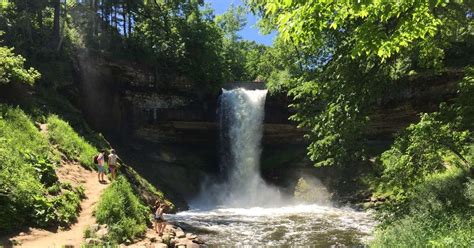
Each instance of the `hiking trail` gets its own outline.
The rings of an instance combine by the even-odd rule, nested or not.
[[[84,168],[78,163],[67,163],[63,162],[60,167],[57,168],[56,172],[61,182],[69,182],[73,186],[83,185],[86,198],[82,200],[80,205],[81,209],[77,218],[77,222],[73,224],[66,230],[56,230],[52,231],[35,228],[30,228],[26,231],[22,232],[11,238],[17,241],[19,244],[14,246],[27,247],[47,247],[52,248],[68,246],[80,247],[84,242],[84,230],[91,225],[96,223],[96,219],[93,215],[93,212],[98,201],[104,190],[111,183],[103,184],[98,182],[97,173],[94,171],[89,171]]]

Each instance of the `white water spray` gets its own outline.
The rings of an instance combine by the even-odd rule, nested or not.
[[[239,88],[232,90],[224,90],[220,97],[219,113],[220,123],[221,172],[225,178],[223,183],[218,184],[206,185],[202,195],[195,203],[200,206],[204,206],[217,205],[231,207],[251,207],[274,206],[281,205],[283,202],[280,192],[276,188],[266,184],[260,175],[260,166],[261,144],[263,130],[264,108],[267,90],[247,90]]]
[[[261,143],[263,131],[264,108],[267,90],[245,90],[240,88],[233,90],[224,90],[220,98],[220,125],[222,152],[221,168],[227,177],[227,191],[222,195],[220,200],[222,204],[231,206],[244,207],[272,205],[280,201],[281,197],[278,190],[267,185],[260,176],[260,168]]]
[[[375,223],[367,213],[355,211],[349,208],[334,208],[321,199],[327,199],[327,192],[317,180],[307,176],[299,180],[295,193],[296,199],[285,197],[274,187],[266,184],[260,175],[259,165],[263,132],[264,107],[266,94],[266,90],[252,90],[236,89],[222,92],[219,113],[220,121],[221,173],[224,177],[221,183],[209,182],[205,184],[201,194],[191,205],[192,210],[169,216],[170,221],[186,225],[188,229],[204,238],[209,245],[224,246],[315,246],[320,247],[341,246],[363,246],[363,240],[369,239]],[[313,202],[324,203],[308,205]]]

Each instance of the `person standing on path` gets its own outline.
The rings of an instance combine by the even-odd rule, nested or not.
[[[119,158],[116,154],[115,150],[113,149],[112,148],[108,157],[108,164],[112,179],[115,180],[116,177],[117,161]]]
[[[99,182],[105,182],[104,177],[105,173],[105,169],[104,165],[105,161],[105,151],[103,150],[97,155],[97,159],[98,177]]]
[[[163,219],[163,214],[166,207],[166,205],[165,203],[161,203],[158,201],[155,202],[154,213],[154,219],[155,229],[156,233],[161,237],[166,226],[166,222],[164,218]]]

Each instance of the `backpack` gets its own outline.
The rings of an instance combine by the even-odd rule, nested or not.
[[[98,164],[98,155],[95,155],[93,159],[94,164]]]

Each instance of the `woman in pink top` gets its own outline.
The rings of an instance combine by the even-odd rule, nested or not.
[[[105,151],[102,150],[96,157],[98,172],[98,178],[99,182],[104,182],[105,180],[104,181],[105,170],[104,166],[105,160]]]

